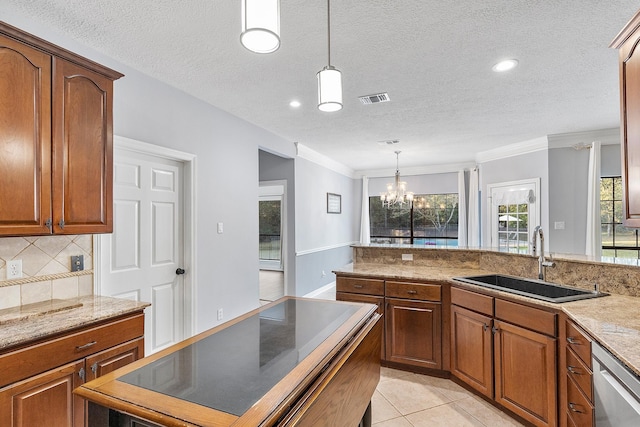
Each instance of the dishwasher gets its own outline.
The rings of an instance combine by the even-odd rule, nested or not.
[[[596,427],[640,427],[640,378],[628,369],[605,349],[593,341],[592,346],[593,380],[594,387],[595,423]]]

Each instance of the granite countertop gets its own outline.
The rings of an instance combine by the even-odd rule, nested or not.
[[[334,271],[340,276],[362,276],[386,279],[428,280],[454,283],[458,286],[496,296],[519,300],[563,311],[573,320],[594,337],[597,341],[638,375],[640,375],[640,298],[613,294],[603,297],[563,303],[553,303],[466,283],[452,282],[452,277],[492,274],[496,272],[472,268],[415,267],[403,265],[350,264]]]
[[[142,310],[151,304],[122,299],[102,296],[86,296],[72,299],[46,301],[42,303],[28,305],[0,311],[0,351],[52,335],[103,321],[112,318]]]

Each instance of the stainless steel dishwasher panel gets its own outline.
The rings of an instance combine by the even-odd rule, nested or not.
[[[593,374],[594,389],[595,421],[596,427],[640,427],[640,379],[605,349],[593,341],[592,350]]]

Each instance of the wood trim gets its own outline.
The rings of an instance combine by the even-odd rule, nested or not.
[[[442,298],[441,295],[441,285],[437,284],[390,281],[385,281],[385,297],[414,299],[415,300],[440,302]]]
[[[618,49],[632,36],[634,32],[640,28],[640,9],[627,23],[611,42],[608,47]]]
[[[65,59],[78,65],[96,72],[105,76],[113,80],[117,80],[125,75],[72,52],[45,40],[10,25],[0,20],[0,33],[48,53],[55,56]]]

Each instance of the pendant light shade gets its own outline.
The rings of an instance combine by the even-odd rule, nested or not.
[[[318,109],[325,112],[334,112],[342,109],[342,80],[340,71],[331,66],[327,66],[317,73],[318,85]]]
[[[280,0],[241,0],[242,10],[242,30],[240,38],[242,45],[249,50],[258,53],[270,53],[276,51],[280,45]]]
[[[330,0],[327,0],[327,18],[328,64],[321,71],[317,73],[318,85],[318,109],[325,112],[334,112],[342,109],[342,81],[341,72],[331,65],[330,19]]]

